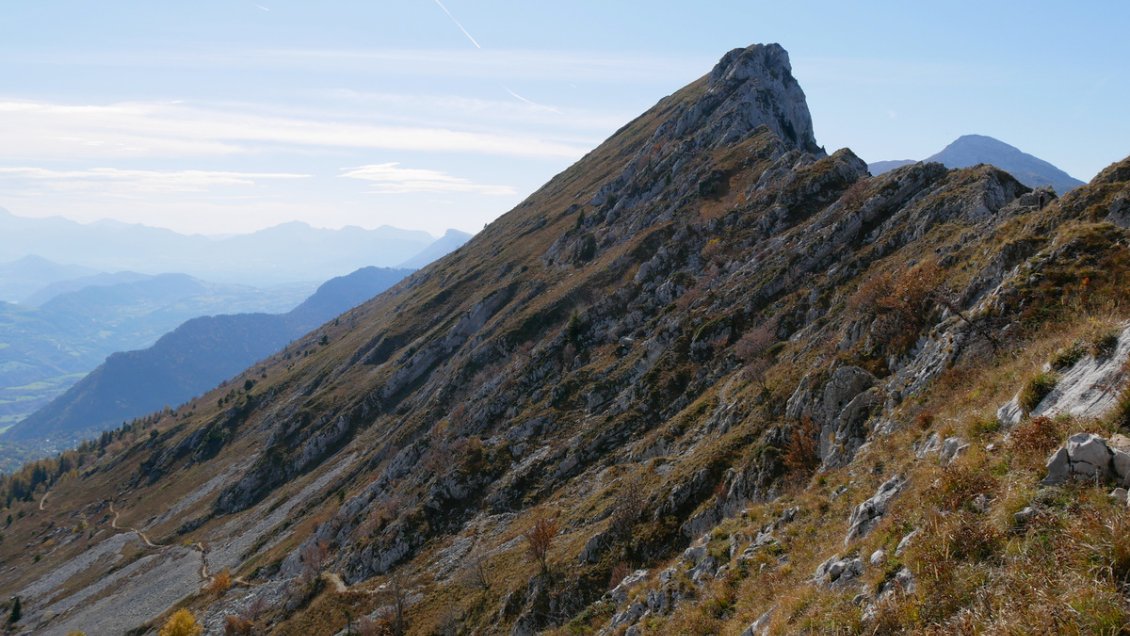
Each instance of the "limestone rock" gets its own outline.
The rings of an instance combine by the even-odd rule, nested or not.
[[[759,125],[766,125],[781,139],[809,152],[820,152],[814,137],[811,118],[802,89],[791,74],[791,65],[787,52],[777,43],[732,50],[724,56],[710,73],[706,96],[703,100],[701,110],[678,122],[679,127],[685,129],[698,126],[698,118],[709,112],[711,117],[727,124],[722,130],[712,131],[711,137],[720,144],[736,142]],[[717,108],[720,112],[712,112],[710,97],[725,98]]]
[[[1048,460],[1046,466],[1048,474],[1041,483],[1045,485],[1059,485],[1072,478],[1102,481],[1113,479],[1123,486],[1130,485],[1130,454],[1118,448],[1112,449],[1104,438],[1092,433],[1079,433],[1070,437],[1065,445],[1056,451]],[[1117,443],[1125,446],[1124,438],[1120,438]]]
[[[939,453],[939,458],[942,464],[946,465],[950,463],[966,450],[969,448],[969,444],[959,437],[948,437],[942,444]]]
[[[849,520],[849,529],[844,542],[849,543],[854,539],[862,537],[869,533],[887,511],[891,501],[901,490],[907,481],[900,475],[896,475],[885,482],[881,485],[875,495],[858,505],[853,511]]]
[[[1046,466],[1048,473],[1042,483],[1046,485],[1053,485],[1060,484],[1066,481],[1070,475],[1070,463],[1068,457],[1068,453],[1066,448],[1061,447],[1056,451],[1052,455],[1047,461]]]
[[[771,608],[762,614],[744,630],[741,632],[740,636],[768,636],[769,632],[768,629],[772,614],[775,608]]]
[[[1116,405],[1121,391],[1111,389],[1125,386],[1130,379],[1126,377],[1125,368],[1130,356],[1130,326],[1124,326],[1120,332],[1114,352],[1109,356],[1097,358],[1090,355],[1084,356],[1061,375],[1054,389],[1031,411],[1030,416],[1056,417],[1060,414],[1084,419],[1105,417]],[[997,419],[1005,427],[1015,426],[1023,417],[1018,395],[997,410]]]
[[[619,604],[625,603],[628,599],[628,595],[631,589],[645,580],[649,571],[646,569],[639,569],[625,576],[609,593],[612,600]]]
[[[886,554],[885,550],[881,549],[877,549],[871,554],[869,561],[872,566],[879,566],[886,562]]]
[[[915,584],[913,573],[904,565],[896,574],[892,579],[886,582],[880,587],[879,598],[885,598],[897,593],[910,593],[914,592]]]
[[[833,556],[820,565],[814,574],[813,580],[820,584],[832,587],[842,587],[861,576],[864,568],[862,560],[857,557],[845,557]]]
[[[865,425],[875,410],[882,406],[883,402],[881,391],[875,387],[876,378],[864,369],[853,366],[841,366],[834,370],[825,382],[817,388],[816,382],[812,376],[804,377],[786,404],[786,416],[795,419],[810,417],[820,430],[819,454],[825,466],[835,467],[844,465],[850,461],[856,451],[867,439],[868,431]]]
[[[895,552],[895,556],[898,557],[902,555],[913,540],[918,535],[920,531],[919,529],[915,529],[904,536],[897,545]]]
[[[920,444],[916,444],[915,454],[917,459],[924,459],[927,455],[938,452],[941,446],[941,441],[937,432],[931,432],[927,439]]]
[[[1094,477],[1101,480],[1109,477],[1113,455],[1103,438],[1089,433],[1081,433],[1071,436],[1068,440],[1066,448],[1073,473],[1084,477]]]

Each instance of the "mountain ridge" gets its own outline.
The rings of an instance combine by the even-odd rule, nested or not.
[[[894,633],[974,626],[988,631],[1035,624],[1065,629],[1092,616],[1072,608],[1041,621],[1051,603],[1018,603],[981,613],[981,602],[1031,587],[1043,599],[1065,588],[1118,624],[1128,617],[1117,580],[1093,576],[1100,555],[1073,541],[1072,508],[1085,507],[1096,528],[1122,514],[1099,485],[1037,493],[1045,447],[1061,443],[1068,432],[1029,422],[1009,442],[991,414],[1076,337],[1104,343],[1130,270],[1130,158],[1111,167],[1086,186],[1048,201],[991,165],[955,170],[924,162],[871,178],[853,152],[814,149],[782,48],[758,45],[727,54],[715,70],[651,108],[458,249],[296,345],[302,359],[275,356],[233,381],[256,380],[246,391],[219,388],[180,409],[142,419],[73,455],[74,477],[6,482],[18,517],[0,551],[11,563],[0,592],[24,594],[27,624],[55,629],[156,627],[173,606],[188,605],[210,631],[221,631],[229,616],[281,634],[336,633],[363,615],[368,627],[422,633],[616,633],[792,633],[823,625]],[[132,568],[110,594],[78,608],[61,598],[64,569],[83,554],[107,556],[96,568]],[[116,527],[138,527],[165,547],[143,559],[116,558],[115,538],[67,529],[77,513],[105,532],[110,511]],[[230,569],[246,586],[202,594],[201,564]],[[38,561],[23,549],[51,540]],[[1031,550],[1053,566],[1018,560]],[[84,587],[84,599],[106,592],[97,583]],[[124,605],[139,618],[124,619],[110,610]],[[1055,539],[1072,560],[1043,548]],[[39,475],[71,474],[46,464]],[[1090,581],[1071,588],[1067,573]]]
[[[115,353],[63,394],[0,434],[0,442],[39,443],[49,440],[56,446],[64,439],[73,444],[91,438],[116,425],[185,401],[209,389],[282,348],[291,341],[393,285],[412,271],[369,267],[323,283],[311,296],[288,312],[280,314],[261,313],[205,316],[189,320],[163,336],[147,349]]]
[[[19,244],[0,239],[0,260],[18,258],[32,253],[49,260],[64,260],[102,271],[131,270],[151,274],[183,272],[203,279],[261,285],[330,279],[369,265],[393,267],[416,256],[438,239],[423,231],[405,230],[384,225],[372,230],[351,226],[336,230],[315,228],[301,221],[278,225],[257,232],[215,238],[197,234],[183,235],[167,229],[119,222],[83,224],[60,217],[40,218],[20,217],[0,208],[0,236],[20,237]],[[292,257],[297,254],[304,256],[300,263]]]

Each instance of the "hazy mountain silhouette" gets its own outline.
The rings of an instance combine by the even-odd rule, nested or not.
[[[207,280],[262,285],[301,281],[322,281],[368,266],[396,266],[413,259],[437,241],[428,233],[384,226],[371,230],[351,226],[335,230],[314,228],[302,222],[285,223],[253,233],[216,238],[199,235],[184,235],[165,229],[108,221],[83,224],[57,217],[39,219],[20,217],[0,209],[0,260],[12,260],[32,253],[48,260],[75,263],[101,271],[134,271],[144,273],[181,272]],[[68,277],[93,273],[86,271]],[[47,283],[40,283],[26,293]]]
[[[0,301],[18,302],[28,295],[47,286],[68,280],[97,274],[96,270],[84,266],[59,264],[39,256],[30,254],[13,261],[0,263]]]
[[[104,287],[128,283],[133,283],[151,278],[154,276],[137,272],[122,271],[118,272],[103,272],[75,278],[70,278],[51,283],[37,289],[33,292],[18,300],[19,304],[27,306],[39,306],[60,295],[81,290],[90,287]]]
[[[948,168],[963,168],[983,164],[993,165],[1013,175],[1019,181],[1030,188],[1049,186],[1061,194],[1084,184],[1052,164],[989,136],[971,134],[962,136],[923,161],[941,163]],[[875,176],[914,162],[913,160],[889,160],[868,164],[869,171]]]
[[[283,347],[290,341],[394,285],[413,270],[367,267],[322,284],[313,295],[286,314],[255,313],[201,317],[187,321],[146,349],[116,353],[65,393],[2,434],[3,441],[73,443],[165,406],[175,406],[209,389]]]
[[[418,269],[460,247],[468,241],[473,235],[449,228],[445,234],[419,253],[400,264],[401,267]]]

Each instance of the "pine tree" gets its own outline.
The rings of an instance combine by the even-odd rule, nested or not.
[[[11,626],[19,622],[22,617],[22,610],[20,597],[14,597],[12,606],[8,621]]]

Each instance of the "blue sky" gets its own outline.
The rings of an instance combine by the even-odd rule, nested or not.
[[[756,42],[779,42],[790,51],[795,74],[808,96],[817,138],[830,151],[847,145],[866,160],[925,157],[965,132],[991,135],[1056,164],[1082,180],[1130,153],[1130,37],[1130,4],[1101,2],[868,2],[543,2],[447,0],[357,1],[195,0],[191,2],[12,0],[0,10],[0,206],[23,216],[62,215],[85,222],[103,217],[210,234],[242,232],[296,219],[324,227],[393,225],[439,233],[450,226],[472,232],[505,211],[657,100],[707,72],[726,50]]]

